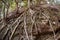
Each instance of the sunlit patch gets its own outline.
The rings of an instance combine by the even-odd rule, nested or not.
[[[20,5],[25,7],[26,5],[27,7],[27,1],[22,1],[20,4]]]

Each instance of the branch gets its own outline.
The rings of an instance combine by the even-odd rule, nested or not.
[[[11,40],[13,35],[16,30],[18,26],[21,21],[20,19],[12,32],[11,37],[10,35],[9,40]]]
[[[9,32],[9,28],[8,27],[5,33],[4,32],[3,40],[4,40],[4,39],[8,33]]]
[[[49,21],[50,27],[53,32],[54,36],[54,40],[56,40],[56,36],[55,31],[54,32],[50,19]]]
[[[29,37],[27,31],[26,19],[26,13],[24,16],[24,28],[26,35],[27,40],[29,40]]]

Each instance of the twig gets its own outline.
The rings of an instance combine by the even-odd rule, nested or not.
[[[24,14],[25,13],[21,14],[11,26],[11,27],[21,18]]]
[[[31,30],[31,40],[33,40],[32,33],[32,32],[34,21],[32,18],[32,14],[31,17],[31,22],[32,20]]]
[[[28,0],[28,8],[30,8],[30,0]]]
[[[57,40],[56,37],[55,33],[52,26],[50,19],[49,21],[50,27],[53,32],[54,36],[54,39]]]
[[[31,40],[33,40],[32,32],[34,23],[35,21],[35,17],[32,15],[36,12],[32,10],[30,10],[31,12],[30,11],[31,15],[31,23],[32,21],[31,30]]]
[[[6,24],[5,26],[4,23],[0,29],[0,32],[4,27],[5,29]]]
[[[13,35],[16,30],[18,26],[21,21],[20,19],[19,21],[12,32],[11,37],[10,35],[9,40],[11,40]]]
[[[29,38],[26,27],[27,27],[26,24],[26,13],[24,16],[24,29],[26,34],[26,38],[29,40]]]
[[[4,39],[9,31],[9,28],[7,28],[6,32],[4,34],[3,39]]]
[[[43,13],[42,13],[48,20],[49,18],[49,16]]]
[[[23,17],[24,13],[20,15],[16,20],[10,27],[12,27],[21,17],[22,15]],[[1,28],[0,27],[0,31],[4,28],[5,28],[6,25],[3,24]]]
[[[49,21],[50,27],[52,30],[54,35],[54,39],[56,40],[56,36],[52,26],[51,21],[50,21],[48,16],[47,15],[42,13],[47,19]]]
[[[28,0],[28,8],[29,8],[28,12],[32,13],[31,14],[31,19],[32,23],[31,28],[31,40],[33,40],[32,34],[32,30],[34,21],[33,21],[32,17],[34,13],[34,11],[30,9],[30,4],[30,0]]]

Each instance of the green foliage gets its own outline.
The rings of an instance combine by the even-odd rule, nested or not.
[[[10,8],[9,6],[10,10],[14,10],[16,8],[16,4],[15,1],[11,1],[10,4]]]

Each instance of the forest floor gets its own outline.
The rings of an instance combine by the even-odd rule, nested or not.
[[[44,6],[43,4],[42,6],[39,5],[36,5],[36,6],[34,5],[30,7],[30,9],[24,8],[22,7],[22,8],[18,9],[18,12],[17,9],[7,15],[7,17],[5,18],[5,20],[2,19],[0,20],[0,26],[1,28],[0,28],[0,40],[60,40],[60,8],[57,7],[57,6],[55,7],[55,6]],[[43,7],[42,7],[43,6]]]

